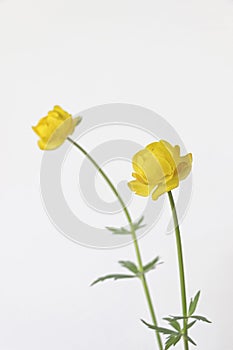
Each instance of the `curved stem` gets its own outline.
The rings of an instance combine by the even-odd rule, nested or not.
[[[80,150],[91,162],[96,168],[105,180],[119,201],[122,207],[126,217],[130,226],[132,236],[136,254],[139,270],[141,274],[141,279],[143,287],[147,301],[151,317],[155,326],[157,326],[157,322],[152,301],[149,290],[145,274],[144,273],[142,260],[140,251],[137,239],[136,234],[130,214],[122,198],[111,181],[105,173],[96,162],[89,154],[89,153],[78,144],[69,137],[68,136],[67,140]],[[163,349],[162,341],[160,335],[156,330],[156,335],[159,347],[160,350],[164,350]]]
[[[183,314],[184,320],[183,318],[184,344],[184,350],[188,350],[189,348],[187,337],[188,334],[187,329],[187,311],[186,290],[185,279],[184,266],[183,257],[182,246],[181,237],[178,220],[176,209],[172,193],[173,192],[169,191],[168,194],[169,199],[172,212],[175,230],[178,260],[179,269],[180,283],[181,294],[182,308]]]

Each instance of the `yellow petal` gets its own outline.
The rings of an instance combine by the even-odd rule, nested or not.
[[[170,180],[170,181],[159,184],[155,190],[154,190],[152,194],[152,198],[153,200],[157,200],[159,197],[160,196],[165,193],[172,190],[177,187],[178,187],[179,182],[177,182],[177,178],[175,177]]]
[[[154,201],[162,194],[175,188],[179,185],[179,181],[185,179],[191,171],[192,163],[192,155],[188,154],[182,157],[180,155],[180,146],[173,146],[168,142],[164,140],[160,141],[151,143],[144,149],[136,153],[133,158],[133,167],[135,172],[132,175],[136,180],[130,182],[129,185],[130,189],[139,195],[148,196],[153,190],[152,197]]]
[[[62,122],[51,134],[48,140],[46,141],[51,144],[53,148],[56,148],[64,142],[69,135],[73,133],[74,129],[73,121],[72,118],[70,118]]]
[[[33,131],[40,137],[44,137],[46,136],[48,127],[47,122],[47,117],[44,117],[40,119],[37,125],[32,127]]]
[[[184,180],[189,174],[191,172],[192,164],[192,154],[190,153],[185,156],[181,157],[180,156],[179,163],[177,166],[178,174],[180,180]]]
[[[160,165],[162,169],[163,173],[163,177],[173,174],[175,172],[176,166],[175,162],[172,156],[166,146],[162,141],[158,141],[160,142],[155,142],[150,144],[147,146],[146,147],[153,155],[156,158]]]
[[[46,137],[40,139],[38,143],[40,149],[45,150],[53,150],[57,148],[62,145],[65,141],[68,135],[72,133],[74,128],[73,127],[72,119],[64,120],[61,124],[56,127],[54,125],[50,126],[50,131]]]
[[[190,153],[185,156],[180,157],[180,147],[176,145],[174,147],[169,143],[167,141],[161,140],[161,141],[167,148],[171,154],[175,162],[179,178],[179,180],[183,180],[184,179],[188,176],[191,171],[192,165],[192,154]]]
[[[71,117],[71,115],[60,107],[61,106],[55,105],[53,111],[57,112],[60,118],[64,120],[65,120]]]
[[[146,147],[149,151],[153,153],[153,155],[157,158],[163,158],[167,160],[172,166],[173,162],[173,159],[169,151],[166,146],[163,142],[164,141],[158,141],[160,142],[155,142],[148,145]]]
[[[148,185],[143,184],[141,183],[137,180],[133,180],[128,183],[128,185],[131,191],[135,192],[138,195],[146,197],[149,196],[149,195],[152,190],[152,188]]]
[[[61,119],[59,115],[60,114],[53,110],[51,111],[49,111],[47,117],[47,119],[51,118],[55,120],[57,120]]]
[[[135,170],[135,173],[139,174],[143,179],[144,182],[148,182],[147,181],[143,168],[144,160],[143,153],[144,155],[144,150],[140,150],[142,151],[137,152],[134,156],[132,160],[133,169]]]
[[[156,158],[152,152],[145,148],[134,155],[133,160],[133,167],[136,173],[142,178],[143,178],[143,182],[154,186],[158,184],[165,176],[170,174],[172,173],[172,169],[170,165],[167,161],[166,159]]]
[[[177,145],[173,147],[170,143],[164,140],[159,141],[166,147],[172,156],[175,162],[176,162],[176,161],[180,156],[180,147]]]
[[[41,150],[53,150],[61,146],[62,142],[63,144],[65,140],[61,141],[62,140],[54,140],[53,142],[49,141],[47,142],[41,139],[41,140],[38,141],[38,145]]]
[[[157,200],[160,196],[166,192],[166,185],[162,184],[161,184],[157,186],[155,190],[154,190],[152,194],[152,198],[153,200]]]
[[[46,149],[46,144],[44,141],[43,142],[41,138],[38,142],[38,145],[41,150],[46,150],[47,148]]]
[[[138,173],[132,173],[132,176],[136,179],[143,184],[147,184],[146,185],[148,184],[146,180],[143,178],[145,177],[143,177]]]
[[[41,138],[38,142],[38,146],[43,150],[50,150],[55,149],[62,145],[68,136],[73,133],[76,126],[81,121],[81,117],[73,118],[70,114],[65,111],[59,106],[54,106],[53,110],[49,111],[47,116],[40,119],[36,127],[32,127],[33,131]]]

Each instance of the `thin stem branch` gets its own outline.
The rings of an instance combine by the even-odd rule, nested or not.
[[[177,249],[178,261],[179,270],[180,284],[181,295],[182,309],[184,319],[183,320],[183,327],[184,335],[183,339],[184,343],[184,350],[188,350],[189,348],[187,337],[188,333],[187,328],[187,311],[186,290],[185,279],[184,266],[181,237],[179,226],[177,213],[172,193],[173,192],[169,191],[168,194],[170,204],[172,212],[175,230],[176,240]]]
[[[137,239],[136,234],[130,214],[122,198],[109,178],[87,151],[69,137],[68,136],[67,140],[80,150],[91,162],[99,172],[105,180],[119,201],[122,207],[126,217],[130,226],[132,236],[138,263],[139,270],[141,274],[141,279],[144,291],[148,305],[152,320],[155,326],[157,326],[157,321],[152,301],[149,290],[148,284],[144,273],[142,260],[140,251]],[[156,335],[158,344],[160,350],[163,350],[163,344],[160,335],[156,330]]]

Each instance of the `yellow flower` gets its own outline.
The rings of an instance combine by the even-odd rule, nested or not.
[[[136,179],[128,183],[129,188],[138,195],[143,196],[148,196],[152,193],[152,199],[155,200],[164,193],[170,191],[179,186],[179,181],[185,179],[190,173],[192,165],[192,154],[190,153],[184,156],[180,156],[180,146],[173,146],[169,143],[161,139],[159,142],[155,142],[148,145],[142,150],[136,153],[132,159],[134,172],[131,175]]]
[[[70,114],[65,111],[59,106],[54,106],[53,110],[48,112],[47,116],[39,120],[38,125],[32,128],[36,134],[40,137],[38,144],[39,148],[43,150],[52,150],[57,148],[62,145],[65,141],[67,137],[73,133],[75,128],[81,121],[81,117],[73,118]]]

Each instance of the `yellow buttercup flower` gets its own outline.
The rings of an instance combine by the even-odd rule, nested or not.
[[[43,150],[53,150],[57,148],[62,145],[65,141],[67,137],[73,133],[75,128],[81,121],[81,117],[72,118],[72,115],[65,111],[59,106],[54,106],[53,110],[48,112],[47,116],[39,120],[38,125],[32,128],[36,134],[40,137],[38,144],[39,148]]]
[[[152,192],[152,199],[157,200],[159,196],[166,192],[168,192],[179,186],[179,181],[185,179],[190,173],[192,165],[192,154],[190,153],[184,156],[180,156],[180,146],[173,146],[169,143],[161,139],[159,142],[155,142],[148,145],[142,150],[136,153],[132,159],[134,172],[131,175],[136,179],[129,182],[128,185],[130,189],[138,195],[143,196],[149,196]]]

